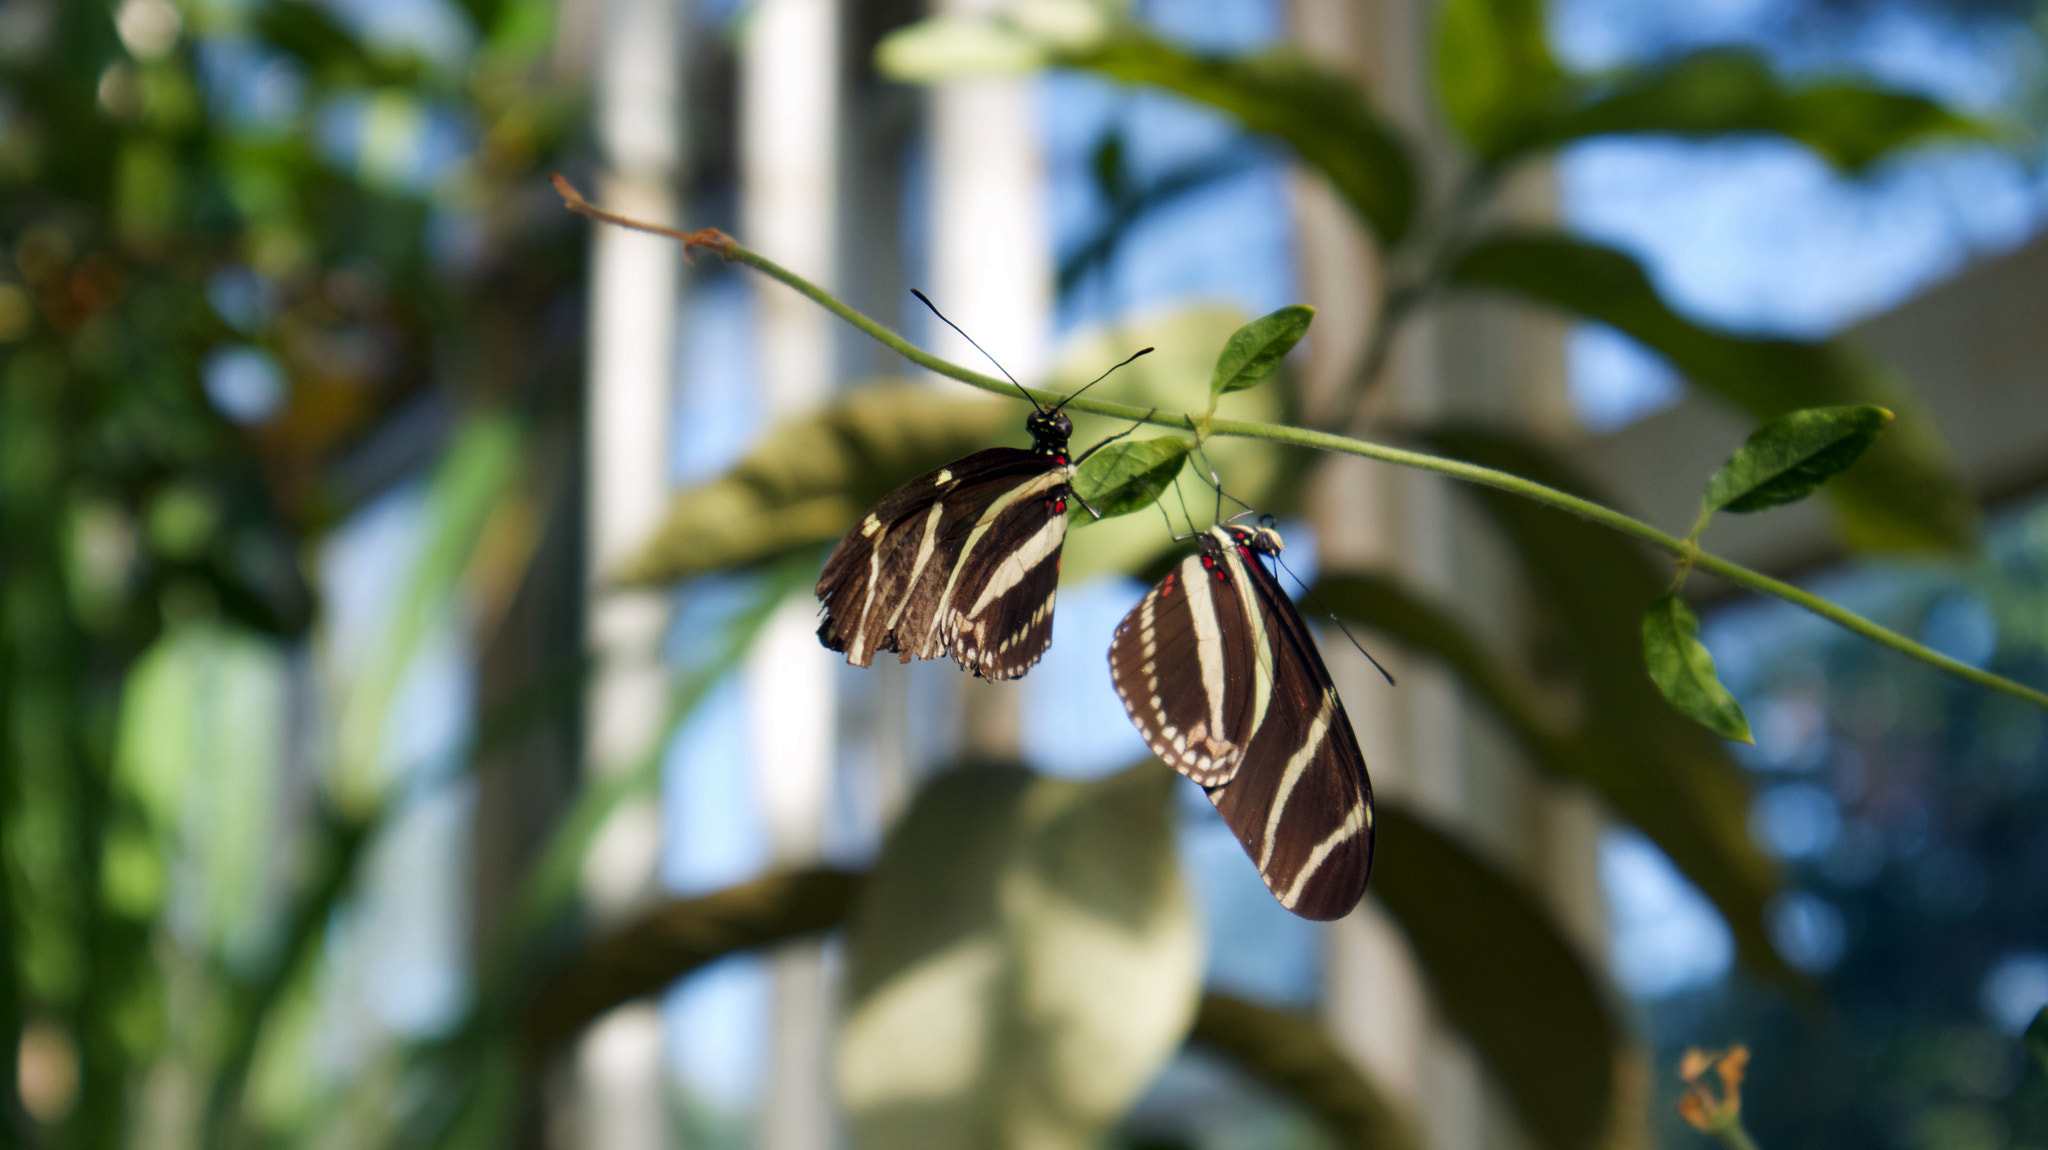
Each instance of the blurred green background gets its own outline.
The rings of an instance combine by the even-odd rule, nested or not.
[[[1750,1044],[1746,1119],[1763,1147],[2048,1148],[2048,1080],[2018,1038],[2048,992],[2048,717],[1891,657],[1794,610],[1695,585],[1708,639],[1759,740],[1730,748],[1667,709],[1642,673],[1635,627],[1669,570],[1608,532],[1524,506],[1238,441],[1210,450],[1231,491],[1282,515],[1296,569],[1404,679],[1393,693],[1328,643],[1383,797],[1375,892],[1354,918],[1326,929],[1280,912],[1201,796],[1141,757],[1100,666],[1109,630],[1174,549],[1150,510],[1071,535],[1054,655],[1022,685],[964,689],[950,665],[848,672],[814,650],[809,589],[829,542],[896,482],[985,445],[1022,442],[1020,406],[929,383],[765,280],[606,247],[547,184],[560,171],[603,204],[728,230],[774,259],[825,250],[840,295],[951,355],[902,289],[919,283],[1023,376],[1069,390],[1141,344],[1161,349],[1097,390],[1120,401],[1200,410],[1215,351],[1244,318],[1304,299],[1322,309],[1304,354],[1222,413],[1343,429],[1507,468],[1683,528],[1698,484],[1760,419],[1815,403],[1886,402],[1900,421],[1823,499],[1706,540],[1980,667],[2048,683],[2048,428],[2041,420],[2043,14],[2028,0],[1731,0],[1026,2],[990,13],[880,1],[0,0],[0,951],[2,1136],[22,1146],[1689,1146],[1672,1067],[1686,1045]],[[607,327],[651,283],[661,401],[636,537],[607,543],[609,430],[593,397],[634,339]],[[654,146],[607,118],[605,91],[655,93]],[[827,126],[806,136],[775,118],[813,97]],[[781,222],[829,220],[822,249]]]

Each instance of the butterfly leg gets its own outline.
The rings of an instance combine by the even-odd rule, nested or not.
[[[1078,467],[1083,462],[1102,448],[1112,443],[1129,436],[1145,424],[1158,411],[1156,407],[1147,412],[1146,416],[1134,423],[1132,427],[1123,432],[1106,438],[1087,449],[1081,456],[1074,460],[1073,466]]]

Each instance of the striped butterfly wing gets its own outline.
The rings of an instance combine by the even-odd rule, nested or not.
[[[1372,840],[1371,794],[1362,755],[1311,635],[1276,580],[1250,555],[1250,533],[1219,527],[1203,539],[1203,555],[1190,557],[1147,595],[1119,627],[1110,652],[1113,679],[1127,711],[1156,755],[1203,787],[1279,901],[1295,914],[1318,919],[1342,917],[1361,899],[1370,871]]]
[[[1207,788],[1227,783],[1238,770],[1253,725],[1254,682],[1257,666],[1251,628],[1243,617],[1241,599],[1213,574],[1203,555],[1188,556],[1141,600],[1116,629],[1110,652],[1112,679],[1126,710],[1154,753],[1180,773]]]
[[[849,664],[868,666],[878,651],[898,652],[901,662],[952,655],[964,668],[989,679],[1020,677],[1041,658],[1050,642],[1052,611],[1065,528],[1071,470],[1045,454],[1010,447],[980,452],[904,484],[879,502],[841,542],[826,564],[816,589],[826,612],[818,634],[827,648],[847,654]]]
[[[1209,797],[1259,867],[1264,882],[1286,908],[1308,919],[1333,919],[1345,915],[1362,899],[1371,871],[1374,836],[1372,795],[1366,764],[1347,715],[1309,629],[1277,580],[1247,549],[1230,554],[1231,577],[1251,589],[1270,642],[1272,701],[1252,736],[1237,774],[1227,783],[1209,791]]]

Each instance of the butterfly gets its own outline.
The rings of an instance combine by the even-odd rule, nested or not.
[[[1374,835],[1372,792],[1364,759],[1319,650],[1292,601],[1259,556],[1278,556],[1284,544],[1268,517],[1256,530],[1221,522],[1199,536],[1200,549],[1167,574],[1119,624],[1108,652],[1112,678],[1123,705],[1154,754],[1201,786],[1256,865],[1267,886],[1285,908],[1307,919],[1333,919],[1348,913],[1362,897],[1371,871]]]
[[[1025,393],[1034,408],[1025,425],[1033,446],[988,448],[909,481],[882,498],[835,547],[815,588],[825,614],[817,633],[823,645],[865,668],[879,652],[898,652],[900,662],[949,656],[978,677],[1003,681],[1021,676],[1040,660],[1049,645],[1069,500],[1101,517],[1072,491],[1077,468],[1088,456],[1129,432],[1103,440],[1076,459],[1070,457],[1071,419],[1060,410],[1073,396],[1048,411]],[[922,293],[913,293],[952,327]],[[1154,350],[1146,347],[1116,367]]]

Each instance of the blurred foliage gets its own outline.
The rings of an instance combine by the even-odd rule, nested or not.
[[[0,753],[6,868],[0,896],[12,962],[0,1014],[10,1037],[27,1025],[58,1038],[31,1047],[31,1076],[71,1064],[73,1090],[22,1100],[6,1127],[73,1147],[193,1140],[216,1146],[288,1131],[243,1102],[245,1080],[266,1027],[302,1000],[401,767],[386,752],[388,717],[415,653],[462,608],[490,607],[531,553],[512,526],[553,474],[514,468],[535,427],[566,410],[580,239],[548,209],[539,170],[577,106],[536,71],[547,43],[548,7],[530,0],[470,5],[476,43],[455,62],[367,43],[316,5],[182,6],[163,1],[10,5],[0,88],[7,137],[0,233],[11,266],[0,277],[11,310],[0,343],[0,586]],[[317,670],[304,653],[320,609],[319,547],[332,529],[426,467],[423,537],[388,630],[357,645],[369,664]],[[313,693],[335,721],[332,743],[306,742]],[[472,138],[460,160],[434,153],[433,131],[445,125]],[[348,122],[363,128],[352,146],[315,127]],[[0,1074],[18,1081],[12,1038]],[[307,1066],[303,1043],[276,1056]]]
[[[1755,1054],[1744,1090],[1744,1120],[1760,1145],[1829,1149],[1877,1146],[2033,1146],[2048,1143],[2048,1073],[2030,1057],[2024,1036],[2045,972],[2041,924],[2048,919],[2048,718],[2008,700],[1988,698],[1921,666],[1871,658],[1851,638],[1764,603],[1743,603],[1703,616],[1729,686],[1757,724],[1758,746],[1743,753],[1757,786],[1751,816],[1759,838],[1784,859],[1785,885],[1766,912],[1771,935],[1816,988],[1815,1002],[1797,1003],[1747,977],[1673,988],[1644,1008],[1661,1067],[1674,1065],[1683,1045],[1746,1042]],[[1999,672],[2039,680],[2048,673],[2048,508],[2038,498],[1991,521],[1984,555],[1966,566],[1872,563],[1815,580],[1830,597]],[[1660,1075],[1658,1105],[1668,1143],[1692,1136],[1671,1111],[1677,1080]]]
[[[1022,768],[968,765],[941,774],[928,785],[894,828],[853,910],[847,937],[846,1013],[837,1048],[837,1078],[856,1140],[868,1146],[1081,1146],[1095,1143],[1137,1098],[1188,1034],[1199,996],[1202,944],[1176,859],[1168,799],[1178,777],[1154,761],[1120,774],[1088,783],[1038,778]]]
[[[864,1142],[1087,1144],[1109,1132],[1165,1059],[1188,1039],[1222,1051],[1354,1146],[1413,1147],[1413,1123],[1307,1019],[1201,991],[1198,941],[1171,847],[1167,773],[1153,763],[1086,785],[983,765],[938,776],[891,832],[873,874],[785,874],[657,908],[612,935],[584,937],[575,879],[607,815],[658,786],[659,743],[617,777],[577,788],[476,910],[470,1001],[432,1033],[377,1032],[338,1066],[322,1054],[348,919],[399,819],[548,731],[558,774],[571,780],[583,667],[575,650],[480,662],[495,679],[442,774],[394,760],[392,730],[422,657],[453,630],[481,652],[524,628],[519,604],[550,557],[574,549],[582,236],[543,179],[582,149],[582,80],[554,68],[553,6],[545,0],[459,0],[455,46],[395,46],[315,2],[12,1],[0,67],[0,516],[0,944],[0,1078],[19,1085],[0,1129],[44,1145],[497,1145],[530,1119],[536,1064],[598,1011],[734,952],[845,924],[850,993],[841,1072]],[[1455,0],[1445,8],[1437,62],[1444,109],[1467,143],[1465,187],[1428,202],[1417,152],[1352,79],[1292,53],[1203,57],[1073,4],[910,26],[883,45],[882,66],[926,80],[964,68],[1066,66],[1180,93],[1281,144],[1350,204],[1397,272],[1377,317],[1389,328],[1441,292],[1502,291],[1628,332],[1705,389],[1762,419],[1818,404],[1885,404],[1898,422],[1828,489],[1846,540],[1856,546],[1957,548],[1971,541],[1975,514],[1931,427],[1876,366],[1831,343],[1737,339],[1682,318],[1628,257],[1569,236],[1484,231],[1485,201],[1515,163],[1587,135],[1776,133],[1856,171],[1934,136],[1985,137],[1988,127],[1912,95],[1858,82],[1787,83],[1745,52],[1716,49],[1618,75],[1578,76],[1551,58],[1537,0]],[[1582,783],[1659,845],[1727,917],[1748,970],[1797,987],[1766,931],[1782,880],[1748,835],[1745,777],[1720,743],[1662,702],[1639,656],[1639,619],[1664,582],[1632,543],[1490,490],[1475,495],[1514,553],[1545,630],[1543,651],[1494,651],[1458,617],[1376,571],[1331,572],[1319,586],[1338,611],[1443,662],[1542,770]],[[731,472],[681,493],[630,575],[652,585],[737,575],[739,605],[698,637],[667,703],[670,726],[697,710],[860,509],[898,482],[1021,432],[1019,405],[882,382],[776,428]],[[1436,1000],[1542,1147],[1584,1147],[1609,1134],[1624,1036],[1597,975],[1515,874],[1411,814],[1386,808],[1377,891],[1416,953]],[[1280,359],[1308,325],[1299,308],[1257,320],[1202,308],[1098,332],[1069,348],[1049,385],[1070,392],[1139,345],[1159,347],[1097,390],[1127,403],[1257,420],[1301,420],[1301,384]],[[411,543],[371,625],[339,611],[326,549],[338,529],[397,501],[413,508]],[[1096,154],[1111,219],[1062,269],[1070,287],[1150,213],[1244,164],[1225,154],[1138,186],[1112,138]],[[1298,511],[1313,461],[1262,442],[1208,442],[1194,458],[1263,510]],[[1171,507],[1163,525],[1074,523],[1065,576],[1142,572],[1174,549]],[[1148,510],[1186,454],[1155,439],[1098,456],[1122,511]],[[1437,429],[1440,450],[1580,490],[1537,446],[1492,431]],[[1946,1070],[1921,1065],[1908,1034],[1869,1059],[1874,1077],[1927,1095]],[[1976,815],[2006,827],[2011,869],[2036,867],[2017,809]],[[1786,1087],[1758,1083],[1759,1129],[1790,1128]],[[1794,1026],[1775,1005],[1752,1008],[1758,1049]],[[1077,449],[1128,429],[1079,418]],[[2002,707],[1951,686],[1947,707]],[[1895,996],[1952,994],[1903,977]]]

